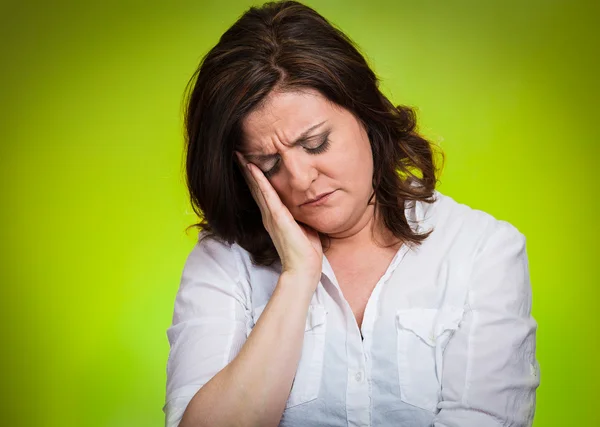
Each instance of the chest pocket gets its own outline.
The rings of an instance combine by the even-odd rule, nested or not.
[[[293,407],[308,402],[317,398],[319,393],[323,371],[325,345],[326,319],[327,312],[324,305],[318,304],[311,304],[308,309],[305,324],[304,338],[301,355],[290,393],[285,408]],[[253,320],[255,324],[266,306],[266,304],[253,309]]]
[[[409,404],[435,413],[441,397],[441,381],[443,369],[443,353],[448,341],[458,326],[464,312],[462,308],[427,309],[421,308],[397,310],[396,315],[397,345],[397,360],[401,400]]]

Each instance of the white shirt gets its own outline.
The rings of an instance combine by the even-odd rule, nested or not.
[[[437,202],[430,204],[419,202],[404,205],[409,225],[419,232],[434,228],[431,235],[415,250],[402,246],[373,290],[365,309],[361,331],[349,305],[343,295],[327,257],[323,257],[322,276],[308,309],[301,358],[280,426],[341,426],[470,427],[531,426],[535,409],[535,391],[539,384],[539,366],[535,357],[535,336],[537,324],[531,315],[531,291],[525,237],[511,224],[460,203],[436,191]],[[205,238],[193,248],[186,261],[175,301],[172,325],[167,330],[170,352],[167,364],[166,415],[166,427],[177,426],[187,405],[196,392],[237,355],[273,292],[281,272],[281,263],[268,267],[257,267],[251,263],[248,252],[236,244],[228,245]]]

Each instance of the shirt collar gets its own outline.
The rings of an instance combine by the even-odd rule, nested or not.
[[[419,234],[428,231],[432,229],[432,224],[427,220],[426,216],[430,203],[427,207],[423,206],[427,203],[417,200],[404,201],[404,210],[407,221],[412,231]],[[325,255],[324,254],[322,262],[322,273],[324,274],[333,282],[334,273],[330,264]],[[437,190],[436,189],[435,194],[436,200],[439,196]],[[392,264],[396,264],[396,257],[392,263]],[[402,252],[402,248],[399,252]]]

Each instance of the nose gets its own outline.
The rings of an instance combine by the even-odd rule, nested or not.
[[[288,177],[290,187],[294,190],[304,193],[309,189],[312,183],[318,177],[318,172],[314,164],[314,160],[307,153],[295,152],[291,152],[284,158],[282,158]]]

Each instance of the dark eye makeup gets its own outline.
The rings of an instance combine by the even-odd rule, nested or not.
[[[324,152],[329,148],[330,144],[329,135],[329,131],[323,136],[322,143],[318,147],[312,148],[308,148],[304,147],[305,151],[311,154],[320,154]],[[262,171],[265,177],[269,178],[279,171],[280,163],[279,157],[274,166],[270,169],[266,171]]]

